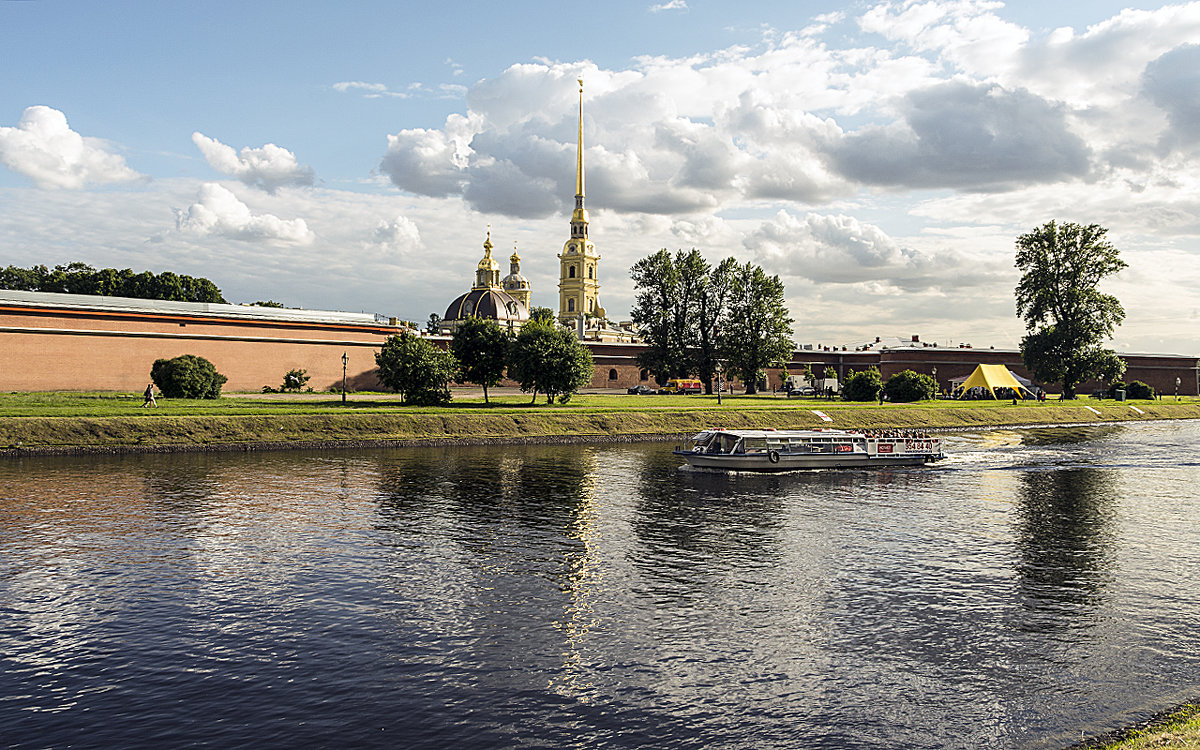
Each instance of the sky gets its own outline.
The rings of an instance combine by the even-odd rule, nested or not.
[[[558,255],[568,237],[574,190],[579,78],[583,79],[587,208],[600,261],[601,302],[612,320],[627,320],[635,292],[628,269],[656,250],[699,249],[714,265],[726,256],[757,264],[783,280],[797,344],[856,345],[879,336],[1015,349],[1025,329],[1013,305],[1015,238],[1051,220],[1103,225],[1129,267],[1101,285],[1125,306],[1126,318],[1111,344],[1119,351],[1199,354],[1200,296],[1200,4],[946,0],[836,2],[679,0],[592,3],[238,2],[181,3],[65,0],[0,0],[0,265],[85,264],[208,277],[231,303],[275,300],[291,307],[376,313],[423,322],[469,288],[488,231],[502,265],[516,246],[536,304],[557,310]]]

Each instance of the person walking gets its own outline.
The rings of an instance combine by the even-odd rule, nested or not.
[[[148,407],[158,407],[155,398],[153,383],[149,383],[144,392],[144,402],[142,405],[143,408]]]

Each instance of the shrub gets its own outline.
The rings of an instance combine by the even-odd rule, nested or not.
[[[850,375],[843,385],[842,394],[844,400],[865,402],[876,400],[882,388],[882,383],[879,371],[873,367],[867,370]]]
[[[294,369],[285,374],[280,390],[282,392],[290,392],[288,391],[298,392],[306,385],[310,378],[305,369]]]
[[[216,399],[220,396],[221,389],[227,380],[226,376],[218,373],[212,363],[205,358],[192,355],[183,355],[170,359],[158,359],[152,364],[151,379],[165,398]]]
[[[883,387],[883,391],[889,401],[903,403],[933,399],[936,395],[937,387],[932,377],[909,370],[905,370],[891,377]]]
[[[1134,399],[1154,399],[1156,394],[1154,388],[1141,381],[1132,381],[1126,388],[1126,392],[1127,398]]]

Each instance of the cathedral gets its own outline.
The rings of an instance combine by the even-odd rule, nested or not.
[[[584,195],[584,164],[582,83],[580,79],[576,173],[576,191],[570,225],[570,236],[558,257],[560,262],[558,323],[576,330],[581,339],[630,342],[636,340],[631,324],[625,322],[618,327],[607,320],[604,308],[600,305],[598,268],[600,256],[587,234],[589,224]],[[477,265],[475,282],[471,290],[455,299],[448,307],[439,327],[439,333],[452,333],[459,322],[470,317],[490,318],[516,331],[529,320],[531,307],[531,288],[529,280],[520,273],[520,258],[515,249],[510,259],[510,273],[501,280],[499,265],[492,255],[490,227],[484,245],[484,256]]]

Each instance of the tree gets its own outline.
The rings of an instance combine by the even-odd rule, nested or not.
[[[460,323],[454,332],[450,347],[459,364],[457,382],[470,382],[482,386],[486,403],[488,403],[488,389],[499,384],[505,372],[512,335],[494,320],[475,317],[470,317]]]
[[[789,358],[794,348],[791,325],[792,321],[784,305],[784,287],[778,276],[768,276],[760,267],[748,264],[733,267],[728,305],[721,329],[722,352],[731,370],[747,385],[747,394],[756,394],[760,370],[784,362]]]
[[[158,359],[152,364],[151,379],[166,398],[213,399],[219,398],[221,389],[228,378],[218,372],[210,361],[202,357],[186,354],[170,359]]]
[[[1035,378],[1046,383],[1061,382],[1063,398],[1074,398],[1076,385],[1089,379],[1115,380],[1124,372],[1124,363],[1112,350],[1103,348],[1101,342],[1112,336],[1126,314],[1116,297],[1098,292],[1098,282],[1128,266],[1119,256],[1119,252],[1105,237],[1107,229],[1095,224],[1084,226],[1068,222],[1060,224],[1053,221],[1017,238],[1016,267],[1023,272],[1016,290],[1017,314],[1025,321],[1027,333],[1020,345],[1023,362]]]
[[[431,334],[437,334],[441,322],[441,317],[436,313],[430,313],[426,326],[426,331]]]
[[[549,308],[540,306],[531,308],[530,313],[530,320],[547,324],[552,324],[555,317],[554,312]]]
[[[882,389],[882,383],[879,371],[873,366],[864,371],[852,374],[848,376],[842,387],[842,396],[843,400],[865,402],[877,400]]]
[[[458,363],[451,353],[438,348],[428,341],[406,331],[398,335],[390,336],[375,356],[378,367],[378,378],[384,385],[401,394],[404,403],[415,405],[438,405],[448,403],[451,399],[449,384],[458,371]]]
[[[639,366],[651,372],[660,383],[672,377],[683,377],[689,375],[692,368],[687,356],[686,301],[681,297],[679,271],[670,253],[665,248],[637,262],[631,270],[631,276],[637,291],[631,318],[641,329],[646,348],[637,358]]]
[[[904,403],[925,400],[930,400],[936,397],[937,387],[931,376],[917,373],[911,370],[906,370],[892,376],[883,386],[883,391],[889,401]]]
[[[735,259],[726,259],[714,269],[695,248],[686,253],[680,250],[673,255],[664,249],[639,261],[631,271],[637,294],[631,317],[641,328],[647,348],[638,358],[639,365],[653,373],[660,382],[672,377],[685,377],[694,374],[705,383],[706,392],[711,394],[713,379],[720,356],[718,331],[726,308]]]
[[[114,296],[192,302],[225,303],[219,289],[208,279],[179,275],[169,271],[156,275],[148,271],[135,275],[131,269],[118,270],[109,268],[99,270],[80,262],[73,262],[50,269],[39,265],[25,270],[10,265],[0,272],[0,288],[17,290]]]
[[[572,332],[548,322],[534,320],[525,324],[512,343],[509,356],[508,375],[520,385],[523,392],[532,392],[535,403],[539,391],[546,394],[548,403],[552,403],[556,396],[563,404],[570,400],[571,395],[590,382],[593,374],[593,365],[590,352],[576,338]]]
[[[733,272],[737,265],[736,259],[727,258],[710,271],[706,261],[696,289],[694,359],[697,376],[705,383],[705,393],[711,395],[713,380],[721,355],[719,330],[727,307]],[[694,250],[689,255],[699,257],[698,251]]]

